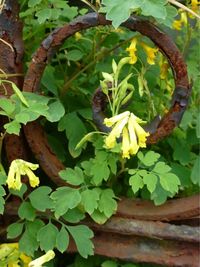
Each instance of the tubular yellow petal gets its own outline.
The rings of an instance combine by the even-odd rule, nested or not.
[[[130,45],[130,46],[125,50],[129,52],[130,58],[130,59],[129,63],[131,64],[135,64],[137,62],[137,58],[136,54],[137,48],[136,49],[137,39],[135,38],[133,38]]]
[[[42,267],[43,264],[49,261],[55,257],[55,255],[54,251],[50,250],[47,253],[40,257],[30,262],[28,266],[31,267]]]
[[[121,120],[130,115],[130,112],[128,111],[126,111],[110,118],[106,118],[104,119],[104,123],[107,127],[111,127],[117,122]]]
[[[134,126],[135,131],[137,136],[138,142],[138,146],[141,147],[146,147],[146,139],[148,135],[149,137],[149,133],[144,130],[139,124],[135,123]]]
[[[141,43],[141,44],[145,51],[147,55],[147,61],[150,65],[154,65],[155,63],[156,53],[158,52],[158,48],[153,48],[149,46],[142,42]]]
[[[38,177],[28,168],[26,168],[26,173],[29,179],[29,184],[30,182],[31,187],[35,187],[39,185],[39,181],[40,182]]]
[[[134,124],[136,123],[133,116],[131,116],[135,114],[131,114],[130,119],[129,117],[128,128],[130,140],[130,154],[134,155],[135,154],[138,152],[139,147],[137,142],[137,138],[135,133]]]
[[[128,158],[129,160],[130,156],[129,152],[130,146],[129,137],[127,128],[125,126],[122,133],[122,157],[124,158]]]
[[[173,28],[176,30],[180,31],[182,27],[182,23],[181,20],[174,20],[172,25],[172,29]]]

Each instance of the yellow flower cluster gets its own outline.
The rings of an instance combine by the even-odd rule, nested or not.
[[[15,159],[17,160],[13,160],[10,166],[8,174],[7,181],[6,180],[9,189],[20,190],[20,189],[22,185],[21,179],[21,175],[27,175],[29,179],[29,184],[30,182],[31,187],[35,187],[39,185],[39,179],[32,171],[32,170],[36,170],[39,166],[38,164],[33,164],[29,162],[19,159]]]
[[[153,65],[155,64],[156,53],[158,52],[158,48],[153,48],[149,46],[143,42],[140,42],[141,46],[143,47],[145,52],[146,52],[147,58],[147,60],[148,64]],[[133,38],[130,45],[130,46],[125,50],[129,52],[130,58],[131,58],[129,63],[131,64],[135,64],[137,62],[137,58],[136,53],[137,49],[136,46],[138,42],[138,40],[137,38]]]
[[[117,115],[110,118],[105,118],[104,120],[104,124],[108,127],[112,127],[111,131],[105,139],[105,144],[108,149],[114,148],[117,144],[117,139],[121,137],[122,139],[121,147],[122,153],[122,157],[125,158],[130,158],[130,155],[133,155],[137,153],[139,148],[142,147],[146,147],[146,139],[149,135],[149,133],[144,130],[139,124],[144,123],[144,121],[143,121],[132,113],[128,111],[126,111],[122,113]]]
[[[15,267],[20,267],[22,262],[24,267],[28,267],[28,265],[31,261],[32,259],[19,251],[19,247],[18,243],[6,243],[0,245],[0,266]]]
[[[200,1],[198,0],[191,0],[191,8],[193,11],[197,13],[199,11]]]

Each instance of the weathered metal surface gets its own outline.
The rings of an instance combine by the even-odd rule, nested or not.
[[[199,236],[200,237],[200,227],[193,227],[185,225],[175,225],[167,223],[141,220],[130,219],[113,216],[110,220],[103,225],[96,224],[91,221],[85,221],[86,224],[96,231],[115,233],[123,235],[133,235],[159,239],[182,241],[197,243],[200,242]]]
[[[95,248],[95,254],[118,259],[131,262],[141,262],[146,263],[159,264],[164,266],[183,267],[199,267],[199,244],[184,242],[154,239],[147,238],[135,236],[128,236],[116,234],[99,232],[95,232],[95,236],[93,240]],[[77,250],[75,244],[71,242],[67,252],[76,252]]]
[[[2,11],[0,15],[0,68],[4,73],[8,75],[13,75],[3,78],[15,83],[19,88],[22,88],[23,82],[22,72],[23,68],[23,64],[22,59],[24,50],[22,38],[22,24],[19,19],[19,6],[17,1],[7,0]],[[26,159],[28,158],[25,145],[24,139],[21,134],[20,136],[12,135],[7,134],[4,139],[4,144],[8,162],[11,163],[12,160],[19,158]],[[4,83],[4,86],[0,84],[0,97],[9,96],[13,94],[12,86],[8,83]],[[6,119],[1,116],[0,120],[2,125],[7,122]],[[8,44],[4,43],[7,42]]]
[[[164,221],[169,221],[182,220],[196,216],[200,215],[200,195],[195,195],[193,196],[170,200],[163,204],[164,205],[156,206],[152,203],[154,202],[144,200],[136,199],[131,199],[125,198],[118,202],[118,206],[117,215],[121,217],[127,218],[131,218],[143,220]]]

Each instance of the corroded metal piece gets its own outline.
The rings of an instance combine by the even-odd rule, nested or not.
[[[22,38],[22,24],[19,18],[19,6],[17,1],[7,0],[4,6],[0,15],[0,68],[4,73],[8,75],[13,75],[3,78],[15,83],[19,88],[22,88],[23,82],[22,72],[23,68],[23,64],[22,60],[24,49]],[[27,159],[28,157],[26,152],[26,148],[23,136],[9,135],[8,133],[5,137],[4,142],[8,162],[11,163],[11,161],[18,158]],[[7,83],[4,83],[4,86],[0,85],[0,97],[11,96],[13,92],[11,84]],[[2,125],[6,123],[6,119],[1,116],[1,123]]]

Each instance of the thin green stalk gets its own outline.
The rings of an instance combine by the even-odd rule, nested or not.
[[[92,61],[82,69],[80,70],[71,77],[71,79],[66,82],[63,87],[60,94],[62,95],[60,96],[64,96],[64,95],[67,91],[71,83],[81,74],[96,63],[98,61],[102,59],[115,50],[128,42],[132,39],[132,37],[128,39],[123,41],[114,47],[108,50],[104,50],[96,54],[96,56],[94,60]]]

